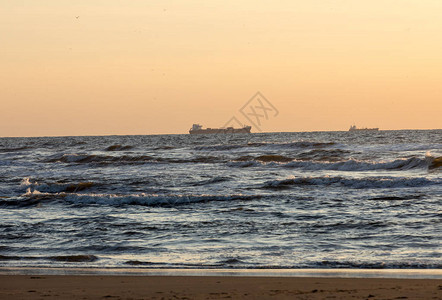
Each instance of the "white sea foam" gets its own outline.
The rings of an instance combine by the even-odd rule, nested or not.
[[[25,186],[29,186],[35,184],[37,184],[37,182],[33,183],[30,181],[30,177],[27,177],[23,178],[20,184],[20,185]]]
[[[33,189],[29,187],[29,189],[28,187],[25,194],[23,195],[29,197],[40,195],[42,195],[45,194],[40,192],[40,191]]]

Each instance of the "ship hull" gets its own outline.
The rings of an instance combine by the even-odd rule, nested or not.
[[[207,128],[209,129],[190,130],[189,133],[192,134],[227,134],[246,133],[250,133],[251,129],[252,128],[245,127],[247,128],[227,128],[223,129],[223,128],[217,129],[213,129]]]
[[[379,128],[362,128],[358,129],[351,129],[348,131],[359,131],[357,132],[362,131],[379,131]]]

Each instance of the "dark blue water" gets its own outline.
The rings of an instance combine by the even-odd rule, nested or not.
[[[230,135],[178,135],[22,138],[0,138],[0,266],[60,267],[67,266],[91,267],[210,268],[441,268],[442,204],[442,130],[420,131],[338,132],[244,134]]]

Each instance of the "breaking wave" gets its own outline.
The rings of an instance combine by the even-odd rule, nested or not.
[[[30,178],[28,176],[22,180],[21,185],[28,188],[28,193],[32,192],[33,190],[37,190],[43,193],[59,193],[63,192],[68,193],[74,193],[86,190],[98,185],[98,184],[89,181],[79,182],[59,183],[61,182],[47,183],[40,184],[37,182],[32,182]]]
[[[442,156],[436,157],[432,156],[431,153],[427,152],[426,157],[426,161],[428,165],[428,169],[431,170],[437,169],[441,167],[442,167]]]
[[[242,201],[260,199],[262,195],[229,194],[231,195],[191,194],[188,195],[184,194],[163,194],[165,195],[144,193],[134,194],[110,194],[88,193],[71,193],[63,192],[55,193],[41,192],[37,190],[29,190],[19,198],[21,199],[6,200],[0,199],[0,206],[14,206],[23,207],[37,205],[42,201],[63,201],[70,204],[79,205],[88,205],[95,204],[115,206],[128,205],[155,206],[163,205],[170,206],[181,205],[204,202],[221,201]]]

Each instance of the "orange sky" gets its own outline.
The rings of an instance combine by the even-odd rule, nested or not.
[[[81,1],[61,0],[0,1],[0,136],[29,136],[185,133],[194,122],[209,127],[220,127],[233,116],[248,124],[238,110],[259,90],[279,111],[278,117],[263,121],[262,131],[347,130],[351,124],[386,129],[423,129],[442,128],[442,0],[308,1],[197,1],[97,0]]]

